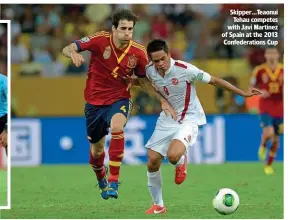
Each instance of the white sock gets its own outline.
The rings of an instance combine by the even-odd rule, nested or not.
[[[148,183],[148,188],[154,204],[159,206],[164,207],[164,204],[162,196],[162,178],[160,170],[156,171],[158,172],[153,172],[151,173],[147,171]]]
[[[176,167],[184,164],[185,158],[185,157],[183,154],[175,166]]]

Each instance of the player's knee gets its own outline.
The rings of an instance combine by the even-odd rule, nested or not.
[[[124,130],[124,124],[122,123],[118,123],[120,122],[111,124],[111,132],[120,132]]]
[[[97,158],[101,156],[104,150],[104,146],[101,145],[103,144],[91,144],[90,149],[91,147],[91,152],[93,156],[93,157]]]
[[[267,140],[270,140],[274,138],[275,134],[273,129],[267,129],[265,130],[264,130],[263,134],[263,138]]]
[[[111,132],[120,132],[124,130],[124,126],[126,122],[126,117],[122,114],[118,113],[116,114],[112,117],[110,125],[111,129]]]
[[[157,158],[152,156],[148,157],[148,159],[147,168],[149,172],[155,172],[159,170],[161,162],[161,159],[160,162],[158,156]]]
[[[177,164],[178,160],[179,162],[180,157],[174,154],[167,154],[167,158],[170,163],[174,165]]]
[[[275,134],[274,135],[274,131],[269,131],[267,134],[267,138],[269,139],[273,139]]]

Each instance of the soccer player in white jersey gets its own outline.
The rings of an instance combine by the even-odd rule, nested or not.
[[[162,111],[156,125],[154,133],[146,145],[148,149],[148,165],[147,163],[148,188],[154,204],[146,212],[146,214],[158,214],[166,212],[162,196],[162,179],[160,171],[160,166],[164,157],[167,157],[170,163],[175,165],[175,183],[180,184],[186,179],[187,173],[187,161],[186,154],[189,146],[195,144],[198,133],[198,126],[206,124],[206,119],[204,111],[196,94],[194,82],[198,80],[205,83],[220,87],[245,97],[248,97],[261,94],[259,90],[252,88],[247,91],[243,91],[224,80],[210,75],[202,70],[191,64],[183,61],[177,61],[171,58],[166,42],[162,40],[152,40],[147,47],[147,51],[151,61],[146,68],[146,75],[153,85],[171,104],[177,114],[177,120],[173,120],[172,117],[167,117]]]

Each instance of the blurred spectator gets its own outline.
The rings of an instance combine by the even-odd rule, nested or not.
[[[34,33],[36,29],[35,24],[35,18],[34,14],[32,10],[32,6],[30,5],[24,5],[23,14],[24,15],[21,15],[19,19],[21,27],[21,31],[22,33],[26,33],[30,34]]]
[[[226,91],[221,88],[216,88],[216,104],[218,108],[218,112],[221,113],[237,113],[244,112],[246,111],[245,98],[236,94],[232,93]],[[238,82],[236,78],[232,76],[227,76],[229,77],[224,77],[223,79],[229,82],[233,85],[237,87],[239,87]]]
[[[189,5],[185,5],[184,10],[184,11],[180,13],[177,17],[177,19],[176,23],[180,24],[184,28],[195,18],[195,14],[193,12],[188,6]]]
[[[153,20],[152,23],[151,29],[153,34],[153,38],[158,38],[167,39],[168,35],[168,26],[166,16],[163,14],[159,14],[161,15],[156,15]]]
[[[42,72],[42,65],[39,63],[33,62],[33,56],[31,52],[29,53],[29,57],[26,63],[21,64],[20,71],[20,75],[23,76],[40,76]]]
[[[97,26],[104,22],[107,18],[111,16],[112,11],[110,6],[105,4],[95,4],[91,5],[86,5],[84,13],[85,17],[92,23]],[[100,12],[102,13],[99,13]]]
[[[53,29],[58,27],[60,24],[60,18],[55,10],[54,11],[55,7],[54,5],[43,4],[39,7],[41,8],[41,12],[36,16],[36,22],[35,20],[36,26],[41,26],[43,31],[43,32],[47,34],[52,32]]]
[[[10,8],[6,8],[4,11],[3,16],[5,20],[11,20],[11,36],[12,38],[20,34],[21,32],[21,27],[18,21],[18,20],[15,19],[15,12]]]
[[[32,52],[33,56],[33,61],[37,63],[44,64],[51,63],[53,61],[51,52],[51,47],[47,45],[48,46],[42,46],[38,48],[33,50]]]
[[[43,69],[42,76],[47,77],[56,77],[63,76],[65,73],[65,68],[64,64],[60,62],[57,58],[57,54],[55,53],[51,53],[52,62],[48,62],[43,65]]]
[[[20,41],[20,36],[15,36],[17,37],[12,38],[11,45],[11,63],[22,63],[27,61],[29,57],[29,53],[26,47]]]
[[[147,7],[144,5],[136,5],[134,6],[133,7],[133,11],[139,18],[139,20],[134,28],[134,33],[133,35],[135,40],[141,43],[143,43],[143,37],[145,33],[147,33],[151,32],[151,22],[147,12]]]

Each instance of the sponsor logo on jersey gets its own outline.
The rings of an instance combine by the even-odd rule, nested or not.
[[[199,72],[196,78],[198,79],[196,80],[202,80],[203,78],[203,73],[201,72]]]
[[[80,39],[81,44],[82,43],[86,43],[90,41],[89,37],[86,36]]]

